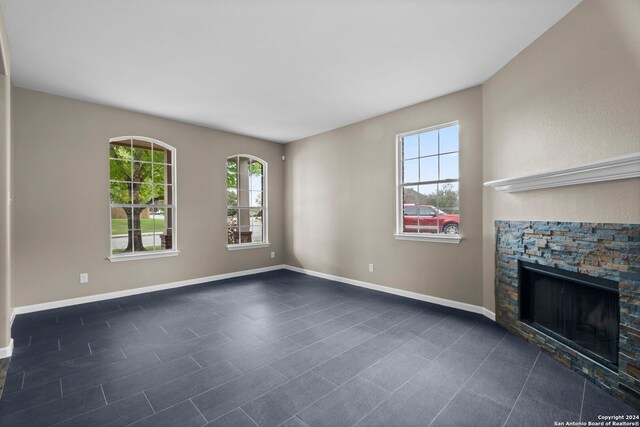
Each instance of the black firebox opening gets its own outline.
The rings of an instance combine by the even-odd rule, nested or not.
[[[520,320],[569,346],[604,365],[617,371],[618,360],[619,296],[618,284],[613,281],[527,262],[519,261],[519,306]]]

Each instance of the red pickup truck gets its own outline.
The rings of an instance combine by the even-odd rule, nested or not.
[[[416,233],[441,233],[455,235],[459,234],[459,215],[455,214],[448,214],[440,210],[433,206],[427,205],[404,204],[403,213],[403,231]]]

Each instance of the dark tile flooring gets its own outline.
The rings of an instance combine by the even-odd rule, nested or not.
[[[16,345],[0,405],[0,426],[205,426],[426,426],[431,425],[514,426],[552,426],[554,421],[596,420],[596,416],[638,413],[484,317],[282,270],[269,273],[18,316],[12,328]]]

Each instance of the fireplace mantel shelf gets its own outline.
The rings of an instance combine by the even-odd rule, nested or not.
[[[498,191],[505,192],[515,192],[581,184],[627,179],[640,177],[640,152],[585,164],[580,166],[524,176],[485,182],[484,186],[491,187]]]

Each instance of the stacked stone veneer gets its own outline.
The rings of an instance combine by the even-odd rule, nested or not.
[[[541,221],[496,221],[496,321],[514,333],[523,337],[570,368],[581,373],[613,395],[640,409],[640,224],[615,224]],[[525,261],[612,280],[618,283],[620,293],[619,364],[617,372],[609,369],[580,354],[571,348],[519,321],[518,288],[518,260]]]

